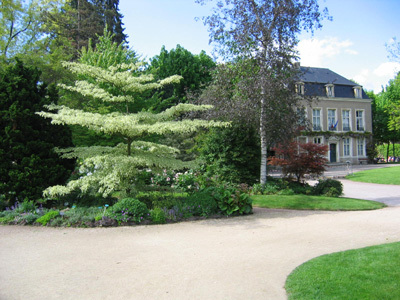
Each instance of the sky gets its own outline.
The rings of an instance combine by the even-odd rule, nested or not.
[[[393,61],[389,56],[386,46],[395,36],[400,42],[400,0],[319,0],[319,6],[328,8],[332,21],[324,20],[322,23],[323,27],[312,34],[305,32],[299,36],[300,41],[298,47],[301,65],[305,66],[327,68],[349,79],[354,80],[363,86],[365,90],[379,93],[400,70],[400,61]],[[145,59],[149,59],[159,54],[163,45],[168,50],[174,49],[178,44],[195,54],[203,50],[212,57],[213,45],[209,45],[209,33],[201,18],[210,14],[210,8],[196,4],[194,0],[120,0],[119,9],[124,16],[123,20],[125,32],[128,36],[129,46]]]

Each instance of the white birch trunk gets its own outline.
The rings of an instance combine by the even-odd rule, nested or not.
[[[265,126],[266,122],[265,121],[266,117],[265,106],[265,102],[264,93],[263,93],[261,101],[260,123],[260,135],[261,153],[260,174],[260,183],[262,186],[266,184],[267,180],[267,145],[266,130]]]

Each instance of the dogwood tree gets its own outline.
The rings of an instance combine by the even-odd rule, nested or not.
[[[131,113],[130,108],[136,101],[147,101],[141,96],[147,91],[160,88],[169,84],[177,83],[181,80],[180,76],[171,76],[156,82],[152,75],[140,75],[141,63],[122,64],[116,64],[106,67],[90,65],[80,62],[65,62],[64,66],[73,73],[77,74],[83,80],[78,80],[72,85],[60,84],[61,88],[84,96],[88,101],[95,99],[113,105],[117,108],[125,108],[103,114],[96,112],[70,108],[65,106],[49,105],[48,109],[53,112],[39,112],[42,117],[51,118],[53,124],[79,125],[106,134],[123,138],[124,142],[112,147],[95,146],[71,148],[58,150],[64,158],[77,158],[81,161],[80,172],[82,176],[76,180],[72,180],[65,186],[54,186],[45,190],[44,195],[50,197],[67,194],[78,189],[83,193],[92,192],[100,193],[105,197],[116,191],[122,191],[129,192],[135,189],[135,178],[141,170],[149,168],[153,170],[170,169],[180,169],[192,166],[194,162],[183,162],[175,158],[178,149],[145,140],[148,135],[179,134],[193,132],[201,128],[216,126],[225,126],[227,123],[209,121],[197,119],[185,119],[181,116],[189,112],[207,110],[212,107],[205,105],[181,104],[177,105],[157,114],[144,111]]]

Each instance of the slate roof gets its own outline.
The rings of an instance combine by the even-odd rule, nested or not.
[[[357,86],[357,84],[332,71],[326,68],[305,67],[301,66],[300,69],[301,73],[300,78],[301,76],[301,81],[311,83],[320,83],[327,84],[344,85]]]
[[[326,96],[325,84],[333,84],[335,88],[335,97],[346,98],[355,98],[353,87],[358,86],[355,82],[351,81],[336,73],[326,68],[322,68],[308,67],[300,66],[300,78],[299,80],[305,83],[305,94],[311,96],[319,96],[323,97]],[[362,90],[362,99],[369,99],[364,90]]]

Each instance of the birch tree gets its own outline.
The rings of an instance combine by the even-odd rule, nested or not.
[[[219,54],[227,61],[251,61],[253,65],[245,63],[246,69],[241,72],[241,77],[237,84],[242,84],[242,91],[248,102],[257,102],[261,149],[260,183],[265,185],[267,177],[267,149],[279,139],[290,135],[288,130],[293,128],[289,122],[294,121],[289,115],[294,115],[293,110],[298,103],[300,99],[294,95],[293,85],[298,75],[292,63],[297,59],[295,48],[298,42],[298,34],[303,30],[313,30],[320,27],[324,14],[320,9],[316,0],[196,0],[197,3],[204,4],[208,2],[216,2],[212,15],[203,18],[205,24],[209,27],[210,41],[216,43]]]
[[[153,170],[172,169],[176,170],[192,166],[194,162],[182,162],[176,158],[177,148],[171,147],[143,140],[149,135],[180,134],[193,132],[201,128],[216,126],[225,126],[226,123],[209,121],[197,119],[185,119],[181,116],[187,112],[208,110],[212,107],[206,105],[180,104],[172,107],[158,114],[154,114],[146,111],[134,112],[129,111],[132,103],[147,100],[140,96],[147,91],[157,89],[180,81],[181,77],[176,75],[155,81],[152,75],[140,75],[141,63],[122,63],[106,66],[91,65],[80,62],[63,62],[64,67],[81,78],[72,85],[60,84],[61,88],[83,96],[89,101],[95,99],[119,107],[124,107],[123,111],[116,110],[105,114],[55,105],[47,106],[53,112],[39,112],[40,116],[51,119],[53,124],[79,125],[101,133],[120,137],[125,141],[113,147],[96,146],[71,148],[58,150],[64,158],[77,158],[81,161],[80,172],[82,176],[78,179],[70,181],[66,186],[54,186],[45,190],[44,195],[48,197],[54,197],[78,190],[84,193],[92,192],[99,193],[106,197],[116,191],[130,192],[135,189],[135,178],[139,171],[149,168]],[[85,61],[90,61],[87,56]]]

